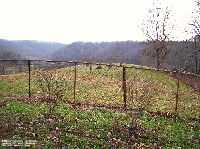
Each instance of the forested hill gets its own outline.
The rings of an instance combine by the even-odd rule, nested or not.
[[[122,42],[94,42],[96,43],[88,42],[75,42],[71,44],[65,45],[65,46],[42,57],[43,59],[54,60],[65,60],[69,61],[80,60],[85,60],[90,61],[88,60],[97,61],[108,62],[108,60],[112,61],[113,62],[118,62],[122,61],[122,62],[138,64],[140,61],[138,58],[139,49],[144,48],[144,44],[141,44],[141,42],[131,41],[124,41]]]
[[[11,52],[17,54],[18,56],[17,60],[18,59],[37,59],[43,55],[50,52],[60,48],[64,46],[65,45],[61,43],[51,42],[45,42],[30,40],[15,40],[11,41],[2,39],[0,39],[0,45],[5,48],[2,48],[0,49],[2,54],[2,59],[13,59],[17,57],[5,57],[4,58],[3,53],[7,52]],[[2,50],[3,49],[5,50]]]
[[[144,48],[144,44],[141,44],[141,42],[133,41],[111,42],[76,42],[66,45],[61,43],[51,42],[45,42],[29,40],[15,40],[11,41],[2,39],[0,39],[1,51],[1,55],[0,59],[32,59],[32,60],[36,59],[53,60],[80,61],[85,60],[85,61],[106,62],[120,62],[139,64],[140,62],[138,55],[140,48]]]
[[[113,62],[111,63],[117,62],[117,63],[121,62],[139,65],[144,65],[154,67],[156,67],[157,58],[155,56],[154,50],[150,45],[145,42],[130,41],[110,42],[76,42],[66,45],[61,43],[51,42],[46,42],[27,40],[23,40],[21,41],[17,40],[11,41],[0,39],[0,59],[28,59],[32,60],[39,59],[46,60],[69,61],[76,61],[99,62]],[[199,63],[197,62],[199,53],[195,53],[195,49],[200,48],[200,43],[194,45],[194,42],[190,41],[170,41],[166,46],[170,51],[167,55],[162,64],[163,69],[171,69],[171,67],[175,67],[186,71],[195,73],[200,70],[200,65],[195,65]]]
[[[23,40],[19,41],[15,41],[15,43],[23,44],[21,45],[27,46],[31,48],[36,49],[43,54],[51,52],[60,48],[64,46],[65,44],[60,43],[56,42],[46,42],[31,40]]]
[[[19,54],[17,54],[17,53],[10,50],[4,46],[0,43],[0,59],[17,59],[15,60],[21,59]]]

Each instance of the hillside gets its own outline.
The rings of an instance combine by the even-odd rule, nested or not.
[[[10,41],[2,39],[0,39],[0,44],[5,47],[11,51],[12,51],[19,54],[21,58],[30,59],[37,59],[42,55],[57,49],[63,46],[64,46],[64,44],[58,43],[45,42],[35,41],[30,41],[26,40],[18,41],[19,40]]]
[[[122,42],[98,42],[94,43],[90,42],[75,42],[71,44],[65,46],[57,50],[43,56],[43,59],[58,60],[68,60],[66,61],[80,60],[93,61],[98,62],[100,58],[102,62],[108,62],[109,57],[111,62],[122,62],[138,64],[140,63],[140,61],[138,57],[139,50],[145,46],[140,43],[141,42],[129,41],[126,41]]]
[[[49,53],[60,48],[64,46],[64,44],[55,42],[45,42],[41,41],[29,40],[23,40],[19,41],[13,41],[20,44],[21,44],[25,46],[27,46],[31,48],[36,49],[40,52],[41,52],[41,55],[38,56],[40,56],[44,54]]]
[[[123,69],[119,67],[115,67],[109,68],[106,66],[102,66],[102,69],[98,70],[95,65],[91,71],[88,67],[84,67],[80,64],[77,68],[77,101],[84,102],[90,102],[95,103],[108,104],[123,105],[123,98],[122,81]],[[134,94],[130,98],[141,98],[141,100],[148,99],[153,103],[151,106],[145,107],[149,110],[155,110],[173,112],[174,108],[170,106],[175,104],[176,93],[177,89],[177,79],[174,79],[171,74],[167,73],[158,72],[147,70],[128,68],[126,70],[126,77],[127,89],[130,88],[130,94]],[[60,94],[67,92],[69,94],[63,94],[62,98],[66,100],[73,100],[74,71],[74,67],[69,67],[69,63],[61,63],[60,66],[68,68],[56,69],[56,64],[55,66],[50,63],[51,68],[53,68],[56,70],[46,71],[39,71],[40,69],[32,72],[31,76],[32,80],[32,94],[41,97],[47,92],[46,83],[52,79],[51,85],[53,86],[57,84],[59,86],[53,88],[51,98],[55,97],[54,92],[58,92]],[[0,76],[1,86],[0,90],[0,94],[24,94],[28,92],[27,88],[22,87],[28,84],[28,77],[26,73],[22,73],[20,74]],[[193,90],[182,83],[180,83],[180,93],[179,98],[181,99],[180,106],[183,108],[179,108],[179,112],[184,115],[185,114],[198,116],[199,112],[192,110],[192,108],[196,107],[200,108],[198,104],[199,97],[199,93],[195,93]],[[123,64],[126,66],[135,66],[132,64]],[[9,88],[12,83],[14,87],[10,90]],[[187,109],[191,109],[186,112],[183,110]],[[49,65],[44,63],[44,67]],[[19,68],[16,65],[15,68]],[[45,84],[40,84],[43,82]]]
[[[80,61],[108,63],[111,62],[111,63],[120,62],[129,63],[139,65],[144,65],[154,67],[156,67],[157,59],[154,54],[152,50],[146,42],[128,41],[106,42],[94,42],[96,43],[88,42],[76,42],[69,44],[65,45],[60,43],[52,42],[47,42],[28,40],[20,40],[11,41],[0,39],[1,51],[0,50],[1,58],[6,59],[40,59],[45,60],[68,61]],[[171,49],[167,56],[161,65],[161,69],[170,69],[173,67],[175,67],[186,71],[195,73],[200,71],[200,67],[195,64],[198,64],[198,59],[199,51],[195,52],[195,47],[200,47],[199,42],[196,46],[192,41],[174,41],[169,43],[167,48]]]
[[[18,55],[20,55],[21,60],[22,59],[35,59],[58,60],[68,60],[66,61],[75,60],[81,60],[99,62],[124,62],[129,63],[140,64],[141,63],[138,57],[139,50],[145,46],[139,42],[134,41],[116,42],[94,42],[96,43],[88,42],[76,42],[66,45],[60,43],[52,42],[47,42],[28,40],[17,40],[11,41],[0,39],[0,44],[6,48],[10,51],[12,51]]]
[[[0,45],[0,59],[17,59],[15,60],[21,59],[21,57],[19,53],[12,51],[1,44]]]

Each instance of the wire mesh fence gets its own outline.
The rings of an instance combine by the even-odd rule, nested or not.
[[[151,68],[143,67],[139,67],[135,65],[121,64],[95,63],[63,61],[24,60],[0,60],[0,83],[1,81],[0,89],[1,87],[0,94],[5,96],[10,95],[20,96],[24,98],[38,100],[42,102],[53,103],[59,100],[74,102],[85,103],[122,106],[130,108],[140,107],[142,109],[151,109],[151,107],[166,111],[172,111],[177,103],[179,98],[182,99],[186,98],[183,93],[179,93],[179,81],[195,89],[195,91],[200,91],[200,85],[199,76],[181,71],[176,69],[169,71],[164,70],[158,71]],[[165,105],[172,105],[171,109],[167,109]],[[176,81],[170,81],[172,76]]]
[[[188,86],[192,87],[195,91],[200,91],[200,83],[199,78],[200,76],[198,74],[194,74],[189,72],[185,72],[185,71],[174,68],[172,68],[172,76],[177,79],[179,78],[181,82],[182,82]]]
[[[1,91],[0,89],[1,94],[10,95],[28,95],[29,93],[29,87],[28,80],[29,82],[29,77],[28,70],[29,72],[28,65],[28,61],[14,61],[2,60],[0,63],[0,71]]]
[[[95,64],[88,64],[84,66],[78,66],[77,69],[77,82],[76,99],[81,101],[85,101],[85,102],[89,101],[93,103],[110,104],[114,102],[115,103],[120,105],[123,100],[123,92],[121,91],[122,81],[122,72],[120,67],[113,67],[99,64],[93,65]],[[117,100],[118,101],[120,102],[118,104]]]

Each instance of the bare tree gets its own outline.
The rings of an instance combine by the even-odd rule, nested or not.
[[[191,23],[188,24],[192,27],[192,29],[191,33],[195,36],[193,37],[194,43],[194,50],[195,66],[195,73],[198,74],[200,73],[200,56],[198,59],[198,57],[200,54],[200,45],[199,47],[200,39],[200,0],[196,0],[197,9],[192,12],[192,19]],[[198,67],[199,64],[199,69]]]
[[[147,36],[148,45],[147,48],[143,49],[142,51],[144,55],[149,56],[152,58],[156,59],[156,66],[158,70],[160,69],[160,65],[163,64],[164,61],[169,53],[171,49],[168,45],[171,43],[169,38],[170,32],[168,32],[169,30],[172,31],[174,27],[170,24],[168,23],[170,12],[169,8],[168,7],[164,8],[161,7],[163,6],[159,3],[155,4],[154,4],[152,9],[149,10],[149,18],[148,20],[144,20],[142,24],[142,29],[143,33]]]
[[[192,17],[191,15],[192,19],[191,23],[188,24],[192,26],[192,33],[196,35],[200,35],[200,0],[196,0],[195,3],[196,1],[197,9],[192,12]]]

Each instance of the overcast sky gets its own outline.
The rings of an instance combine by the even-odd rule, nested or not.
[[[141,25],[142,20],[147,19],[148,10],[153,7],[151,6],[155,0],[0,0],[0,39],[19,40],[34,40],[58,42],[65,43],[65,44],[77,41],[94,42],[99,41],[117,41],[136,40],[140,41],[146,39],[139,26]],[[195,5],[194,0],[166,0],[172,9],[172,13],[174,17],[170,18],[173,23],[177,25],[176,31],[172,32],[176,36],[176,40],[182,40],[190,37],[191,35],[184,33],[184,29],[188,27],[187,23],[191,18],[191,13],[194,9]]]

